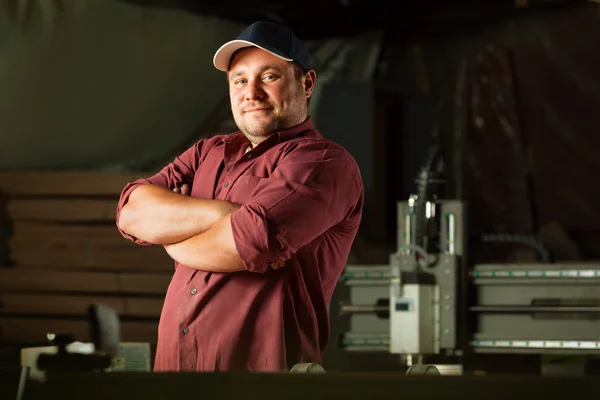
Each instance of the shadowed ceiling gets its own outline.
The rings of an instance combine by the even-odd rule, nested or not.
[[[349,35],[373,29],[381,29],[390,35],[402,38],[412,38],[425,35],[445,35],[451,32],[461,31],[506,18],[585,2],[585,0],[431,0],[426,2],[381,0],[242,0],[118,0],[131,4],[152,7],[161,7],[181,10],[205,16],[211,15],[246,24],[259,20],[266,20],[282,23],[293,29],[302,40],[319,39],[327,37]]]

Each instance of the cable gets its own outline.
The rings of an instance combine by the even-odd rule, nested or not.
[[[535,237],[525,235],[509,234],[484,234],[481,238],[482,242],[487,243],[512,243],[519,244],[535,249],[540,258],[542,263],[547,264],[552,262],[550,252],[544,244]]]

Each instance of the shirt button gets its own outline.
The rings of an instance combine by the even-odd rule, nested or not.
[[[224,184],[224,187],[228,187],[229,185],[228,181],[227,183],[226,181]]]
[[[189,329],[188,328],[184,328],[183,327],[182,332],[187,335],[189,333]]]
[[[192,289],[190,293],[193,295],[197,293],[197,289],[195,288],[193,289]]]

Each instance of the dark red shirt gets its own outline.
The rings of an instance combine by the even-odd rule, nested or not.
[[[300,125],[273,135],[246,154],[249,142],[241,132],[201,140],[154,176],[127,184],[121,195],[116,218],[133,190],[140,184],[153,184],[173,189],[184,183],[191,184],[191,196],[224,200],[243,205],[230,217],[236,247],[247,271],[232,273],[201,272],[175,262],[175,272],[167,292],[159,325],[155,371],[286,371],[298,362],[320,362],[329,340],[329,324],[328,305],[337,282],[347,261],[350,249],[360,224],[364,193],[360,171],[354,159],[342,146],[323,138],[309,119]],[[269,267],[270,263],[286,259],[285,267],[275,270]],[[124,236],[139,244],[150,245],[123,232]]]

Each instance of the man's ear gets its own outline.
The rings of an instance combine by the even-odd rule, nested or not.
[[[304,77],[304,85],[303,83],[306,98],[310,97],[315,87],[316,81],[316,73],[314,70],[310,70],[308,71],[307,71]]]

